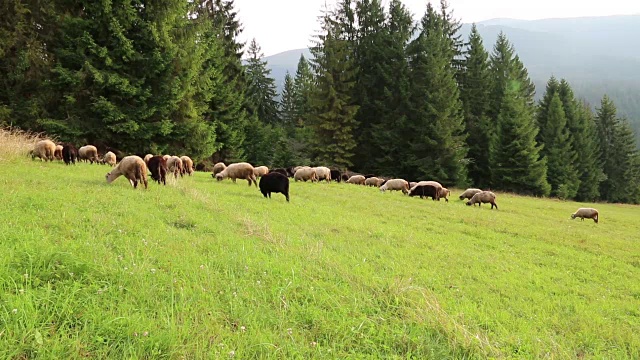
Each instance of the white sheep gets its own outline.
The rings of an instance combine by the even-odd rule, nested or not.
[[[180,158],[182,162],[182,172],[183,174],[187,174],[190,176],[192,176],[194,172],[193,164],[193,160],[190,157],[186,156],[181,156]]]
[[[402,179],[392,179],[385,182],[384,185],[380,186],[380,191],[383,192],[388,191],[386,190],[393,191],[402,191],[404,195],[405,193],[406,195],[409,191],[409,184],[406,180]]]
[[[314,168],[316,175],[318,181],[324,180],[329,183],[330,183],[332,179],[331,176],[331,171],[328,167],[320,166]]]
[[[258,184],[254,173],[254,169],[252,165],[245,162],[235,163],[231,164],[222,171],[216,174],[215,177],[219,182],[228,177],[232,179],[235,184],[237,179],[246,179],[251,187],[253,182],[257,188]]]
[[[589,219],[593,219],[595,223],[598,223],[599,217],[599,211],[593,208],[579,208],[576,212],[571,215],[571,219],[575,219],[576,217],[581,218],[581,221],[584,221],[585,218]]]
[[[269,173],[269,168],[266,166],[257,166],[259,167],[254,167],[254,176],[257,178],[261,177]]]
[[[89,161],[92,165],[94,162],[98,163],[99,161],[97,148],[95,146],[91,145],[86,145],[81,147],[78,151],[78,155],[80,160]]]
[[[54,161],[55,157],[56,145],[53,141],[46,139],[47,140],[42,140],[36,143],[31,153],[33,158],[37,157],[45,161]]]
[[[148,182],[147,181],[147,167],[143,159],[134,155],[124,157],[106,176],[105,176],[107,183],[111,183],[117,178],[122,175],[126,177],[134,188],[137,188],[138,182],[139,181],[144,184],[145,189],[147,189]]]
[[[102,162],[111,166],[115,166],[117,161],[116,156],[113,152],[109,151],[103,157]]]
[[[170,156],[167,161],[167,167],[168,171],[173,173],[176,179],[177,179],[178,175],[183,176],[182,172],[183,166],[181,158],[180,158],[176,156]]]
[[[300,167],[295,171],[294,178],[295,181],[302,181],[306,182],[306,181],[310,180],[313,182],[317,181],[317,175],[314,168],[313,168],[306,166],[304,167]]]

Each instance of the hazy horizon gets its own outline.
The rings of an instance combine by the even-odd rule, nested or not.
[[[235,6],[244,29],[239,39],[248,43],[255,37],[265,56],[273,55],[284,51],[308,47],[313,36],[319,28],[318,18],[325,3],[331,7],[338,1],[334,0],[275,0],[271,1],[235,0]],[[638,6],[626,0],[611,0],[606,2],[590,0],[585,1],[575,0],[541,0],[534,3],[523,3],[517,0],[449,0],[449,6],[455,17],[465,23],[478,22],[497,19],[534,20],[557,18],[596,17],[618,15],[635,15],[640,14]],[[414,15],[414,20],[423,15],[428,1],[404,0],[403,2]],[[390,0],[382,0],[383,5],[387,6]],[[439,7],[439,1],[432,1],[433,4]]]

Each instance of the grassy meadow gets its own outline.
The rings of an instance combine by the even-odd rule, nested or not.
[[[15,157],[0,162],[0,330],[0,359],[146,358],[150,359],[251,358],[408,358],[431,359],[537,358],[554,359],[640,359],[640,207],[597,203],[601,222],[570,220],[570,214],[582,204],[498,194],[499,210],[464,206],[456,189],[450,202],[413,199],[396,192],[381,194],[377,189],[345,184],[291,183],[291,204],[279,193],[268,200],[244,181],[214,181],[208,173],[198,173],[163,186],[150,182],[148,190],[134,190],[123,176],[110,185],[104,180],[109,166],[82,164],[74,166]]]

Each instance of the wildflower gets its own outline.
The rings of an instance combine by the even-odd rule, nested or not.
[[[240,329],[243,333],[244,332],[246,331],[246,327],[245,326],[241,326]]]
[[[288,328],[287,331],[288,335],[292,335],[292,328]]]
[[[316,346],[317,344],[317,342],[313,341],[309,344],[311,344],[311,346]]]
[[[229,352],[229,356],[232,357],[235,355],[235,350],[234,352],[233,350]]]
[[[200,269],[204,269],[204,265],[200,265]]]
[[[17,314],[18,311],[15,307],[12,311],[13,314]]]
[[[144,338],[145,337],[149,335],[148,331],[145,331],[143,334]]]
[[[155,270],[157,269],[153,268],[149,270],[152,272],[150,273],[154,273],[157,271]]]

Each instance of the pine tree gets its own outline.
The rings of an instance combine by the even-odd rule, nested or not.
[[[280,123],[278,108],[278,104],[276,100],[277,94],[275,81],[271,76],[271,71],[268,67],[260,48],[255,39],[253,39],[249,46],[247,63],[245,72],[247,81],[247,87],[246,98],[251,112],[250,115],[255,114],[261,122],[272,125]]]
[[[295,125],[299,127],[303,127],[311,112],[311,96],[314,86],[314,77],[309,62],[305,59],[304,55],[301,55],[298,63],[294,81],[295,103],[296,112]]]
[[[345,24],[344,19],[348,17],[348,8],[349,0],[344,0],[339,10],[331,13],[326,13],[322,20],[322,34],[318,35],[315,46],[311,49],[314,56],[313,65],[316,75],[317,83],[312,99],[313,112],[309,122],[315,133],[314,142],[314,149],[317,162],[342,167],[348,167],[352,165],[353,150],[356,145],[353,132],[357,124],[355,117],[358,107],[352,102],[351,95],[353,90],[355,70],[351,57],[352,51],[349,37],[350,23]]]
[[[603,171],[607,178],[600,185],[600,194],[603,200],[612,201],[616,196],[616,189],[613,188],[619,182],[618,180],[623,177],[624,169],[622,169],[616,158],[616,151],[617,141],[616,141],[618,122],[615,106],[606,94],[601,101],[600,107],[597,108],[596,121],[600,152],[599,161],[602,166]]]
[[[445,0],[440,0],[440,16],[443,22],[445,35],[449,40],[449,41],[453,55],[451,63],[456,73],[456,78],[461,84],[465,64],[464,47],[465,45],[460,32],[462,25],[459,19],[456,19],[453,15],[453,11],[450,11],[448,2]]]
[[[546,128],[546,122],[548,118],[548,110],[552,99],[554,95],[558,93],[559,89],[559,83],[553,75],[547,82],[545,92],[543,96],[538,105],[536,113],[536,122],[537,126],[540,130],[536,139],[539,144],[543,144],[543,133],[542,129]]]
[[[544,122],[544,126],[541,130],[542,134],[541,138],[543,146],[541,153],[546,159],[547,165],[547,177],[548,181],[551,186],[551,195],[556,196],[562,199],[569,199],[574,198],[577,193],[579,186],[579,182],[578,173],[574,166],[576,158],[575,154],[573,150],[570,136],[566,121],[565,112],[556,87],[551,89],[553,93],[548,105],[540,105],[544,108],[540,111],[546,114],[546,119],[542,119]]]
[[[491,149],[491,161],[493,169],[493,177],[494,187],[507,191],[525,194],[544,196],[548,195],[551,189],[547,179],[546,159],[540,159],[540,149],[537,145],[535,139],[538,131],[530,112],[525,108],[528,106],[526,100],[520,96],[521,92],[520,81],[512,80],[504,89],[501,106],[497,120],[497,128],[495,141]]]
[[[296,85],[288,70],[285,75],[284,85],[280,99],[280,108],[282,125],[289,137],[294,137],[295,125],[297,115],[296,102]]]
[[[467,152],[465,141],[463,112],[455,77],[456,72],[452,65],[453,53],[451,46],[451,40],[447,34],[443,19],[434,10],[429,3],[426,12],[421,21],[421,34],[411,43],[409,51],[412,84],[411,82],[412,110],[411,129],[414,135],[409,143],[412,154],[410,160],[417,170],[413,177],[420,178],[427,178],[450,184],[462,185],[466,180],[466,170],[463,160]]]
[[[469,149],[468,157],[470,161],[468,166],[469,178],[476,187],[485,188],[489,187],[491,176],[489,158],[489,153],[492,133],[495,129],[489,124],[488,114],[489,108],[489,92],[491,88],[488,59],[488,54],[484,48],[481,37],[474,23],[469,38],[469,48],[466,54],[464,65],[464,71],[460,88],[460,95],[463,105],[466,127],[468,135],[467,142]]]

